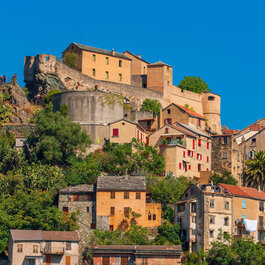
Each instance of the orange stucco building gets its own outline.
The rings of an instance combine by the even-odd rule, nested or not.
[[[97,184],[97,197],[96,204],[97,226],[98,229],[104,229],[115,230],[119,228],[123,229],[127,229],[131,223],[136,223],[144,227],[158,227],[161,223],[161,203],[147,203],[146,188],[146,178],[142,176],[99,176]],[[133,212],[140,215],[136,218],[133,218]]]
[[[82,73],[95,79],[119,83],[127,84],[131,84],[131,59],[125,55],[121,53],[97,48],[79,44],[75,43],[71,43],[63,53],[63,61],[67,53],[71,52],[77,54],[78,59],[76,69]]]

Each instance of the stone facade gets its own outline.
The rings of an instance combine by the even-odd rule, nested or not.
[[[234,178],[236,178],[239,183],[241,183],[242,179],[243,162],[243,158],[242,153],[235,139],[236,136],[232,134],[226,134],[222,135],[212,135],[212,170],[221,173],[226,170],[232,174]]]

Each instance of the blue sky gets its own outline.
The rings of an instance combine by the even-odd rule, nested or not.
[[[192,75],[199,76],[208,83],[213,92],[221,95],[221,120],[222,124],[235,129],[240,129],[265,116],[264,100],[265,96],[265,0],[240,0],[226,1],[209,0],[137,1],[103,1],[97,0],[77,1],[26,1],[14,1],[1,1],[1,10],[0,23],[2,27],[0,41],[1,53],[0,66],[0,74],[5,74],[11,77],[14,72],[18,74],[20,84],[23,85],[23,64],[24,56],[45,53],[60,56],[62,51],[72,42],[108,49],[114,49],[120,52],[128,50],[136,54],[141,54],[142,58],[150,62],[155,62],[160,60],[173,66],[174,72],[173,81],[176,86],[185,75]]]

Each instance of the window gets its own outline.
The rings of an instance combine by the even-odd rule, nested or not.
[[[96,228],[96,224],[95,223],[91,223],[90,226],[91,229],[95,229]]]
[[[129,192],[124,192],[124,199],[129,199]]]
[[[185,210],[185,204],[179,204],[177,207],[177,211],[180,212],[184,212]]]
[[[136,199],[141,199],[141,193],[140,192],[136,192]]]
[[[227,152],[225,152],[227,151],[223,152],[223,156],[222,157],[223,159],[227,159]]]
[[[165,128],[165,133],[168,133],[168,128]]]
[[[93,194],[88,194],[87,197],[88,202],[89,201],[93,201]]]
[[[119,74],[119,81],[122,81],[122,74]]]
[[[196,223],[196,216],[192,216],[192,223]]]
[[[209,142],[207,142],[207,149],[209,149]]]
[[[227,137],[223,137],[223,144],[226,145],[227,145]]]
[[[196,211],[196,202],[192,202],[191,207],[191,212],[195,213]]]
[[[183,156],[185,159],[185,151],[183,151]]]
[[[106,57],[106,65],[109,65],[109,57]]]
[[[151,216],[152,218],[150,211],[148,214],[148,220],[151,220]]]
[[[210,216],[210,224],[215,224],[215,216]]]
[[[64,213],[68,213],[68,207],[63,207],[63,211]]]
[[[229,210],[229,202],[225,202],[225,210]]]
[[[109,79],[109,72],[107,70],[105,73],[105,78],[108,79]]]
[[[226,226],[230,225],[227,223],[229,223],[229,219],[230,218],[226,217],[224,219],[224,225]]]
[[[153,214],[153,220],[156,220],[156,214]]]
[[[113,191],[110,192],[110,197],[111,199],[115,199],[115,192]]]
[[[197,119],[197,126],[200,127],[201,127],[201,119]]]
[[[242,199],[242,209],[246,209],[246,199]]]
[[[168,118],[164,120],[164,124],[166,125],[167,124],[172,124],[172,119],[170,118]]]
[[[210,208],[214,208],[214,200],[212,198],[210,201]]]
[[[261,201],[259,203],[259,210],[263,212],[264,210],[264,203],[265,202]]]
[[[256,138],[252,138],[251,141],[251,145],[256,145]]]
[[[216,97],[210,96],[208,97],[208,101],[213,101],[215,98]]]
[[[113,225],[109,225],[109,230],[112,231],[113,231],[114,227],[113,229]]]
[[[198,139],[198,146],[201,146],[201,139]]]
[[[115,207],[111,207],[110,210],[110,214],[111,216],[115,215]]]
[[[119,60],[119,67],[122,67],[122,60]]]
[[[79,201],[79,195],[73,195],[73,200],[75,201]]]
[[[96,55],[94,53],[92,56],[92,61],[95,62],[96,60]]]
[[[198,172],[202,171],[201,170],[201,164],[198,164]]]
[[[167,85],[169,85],[169,81],[167,81]]]
[[[170,109],[167,109],[167,114],[170,114],[171,110],[170,112]]]
[[[146,67],[144,65],[143,70],[143,74],[147,73],[146,72]]]
[[[96,76],[96,70],[94,68],[92,71],[92,75],[95,76]]]
[[[90,211],[90,207],[86,207],[88,208],[86,210],[88,214]]]
[[[209,233],[210,238],[213,238],[214,236],[214,230],[210,230]]]
[[[119,135],[119,129],[115,128],[114,130],[113,128],[113,137],[118,137]]]
[[[33,245],[33,253],[38,253],[38,245]]]
[[[71,242],[66,242],[66,250],[71,250],[72,249]]]
[[[18,244],[17,247],[17,252],[23,252],[23,244]]]

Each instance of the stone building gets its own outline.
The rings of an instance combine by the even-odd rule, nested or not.
[[[209,250],[212,242],[216,239],[220,228],[225,232],[232,234],[236,237],[250,236],[253,237],[255,242],[260,242],[265,245],[265,222],[264,224],[265,213],[264,209],[265,195],[263,191],[252,188],[223,184],[219,184],[215,186],[211,184],[201,185],[192,185],[185,192],[175,206],[175,222],[179,223],[181,227],[181,235],[183,240],[187,242],[190,251],[198,251],[201,247],[205,250]],[[247,226],[251,223],[251,227]]]
[[[175,222],[179,223],[181,227],[181,237],[182,241],[186,242],[190,252],[196,252],[201,248],[205,250],[209,250],[213,241],[217,238],[219,228],[221,228],[223,232],[232,233],[232,195],[220,192],[220,187],[209,184],[200,186],[192,184],[182,195],[179,202],[176,203],[175,208]]]
[[[65,213],[69,213],[77,212],[79,213],[77,223],[79,227],[80,241],[80,254],[82,254],[85,248],[88,243],[91,230],[96,228],[96,193],[94,185],[82,184],[84,185],[70,186],[59,191],[59,197],[58,208]]]
[[[94,265],[109,265],[113,264],[118,265],[141,265],[145,264],[152,265],[157,265],[161,264],[168,265],[181,265],[182,250],[180,245],[163,246],[161,245],[141,245],[137,246],[129,245],[103,245],[101,246],[95,246],[93,249],[93,257]]]
[[[97,183],[97,196],[96,203],[97,229],[115,230],[118,228],[126,229],[132,223],[136,223],[144,227],[152,228],[157,227],[161,224],[161,203],[148,203],[146,196],[146,178],[142,176],[99,176]],[[137,218],[134,218],[132,212],[141,215]]]
[[[132,139],[134,138],[147,145],[149,141],[148,134],[144,128],[137,123],[124,119],[120,119],[120,120],[109,123],[109,133],[110,137],[109,138],[111,143],[119,143],[117,144],[131,143]]]
[[[131,64],[131,59],[122,53],[117,52],[113,50],[111,51],[75,43],[71,43],[66,49],[63,53],[63,61],[68,52],[75,53],[78,57],[76,69],[82,73],[91,77],[95,79],[127,84],[131,84],[131,71],[132,73]]]
[[[211,137],[199,130],[193,125],[188,125],[176,122],[178,123],[172,124],[166,124],[161,128],[149,135],[149,145],[159,146],[160,155],[164,156],[165,162],[165,174],[171,170],[176,177],[184,176],[183,175],[194,179],[199,182],[201,172],[206,171],[208,172],[211,171]]]
[[[28,230],[10,230],[10,233],[8,245],[8,252],[9,264],[16,265],[40,265],[44,264],[49,265],[53,264],[64,265],[78,265],[79,237],[78,232],[54,231]]]
[[[230,134],[212,135],[212,170],[218,173],[222,173],[223,171],[227,171],[231,173],[234,178],[241,184],[242,179],[243,161],[242,153],[239,148],[239,146],[236,140],[236,135],[232,133]]]

